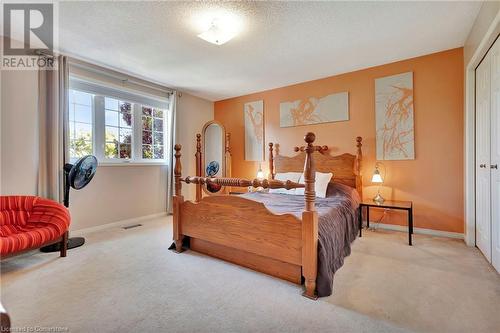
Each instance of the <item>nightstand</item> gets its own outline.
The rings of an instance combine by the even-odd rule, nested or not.
[[[359,210],[360,228],[360,235],[361,237],[362,217],[362,208],[366,207],[367,228],[369,228],[369,211],[370,207],[390,209],[393,210],[403,210],[407,211],[408,215],[408,237],[409,245],[412,246],[413,222],[413,206],[411,201],[396,201],[386,200],[382,203],[378,203],[371,200],[363,200],[360,204]]]

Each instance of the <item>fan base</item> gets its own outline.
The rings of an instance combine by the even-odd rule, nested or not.
[[[71,249],[82,246],[85,242],[85,239],[82,237],[72,237],[74,238],[69,238],[67,244],[67,249]],[[61,248],[60,243],[60,242],[53,244],[40,248],[40,251],[46,253],[55,252],[59,252]]]

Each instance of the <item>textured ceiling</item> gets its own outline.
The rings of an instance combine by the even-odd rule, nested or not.
[[[481,2],[241,2],[237,3],[191,2],[60,2],[59,29],[60,49],[69,54],[123,71],[211,100],[218,100],[346,72],[457,47],[462,47],[480,7]],[[220,7],[235,13],[243,19],[243,30],[236,38],[221,46],[212,45],[198,38],[199,30],[193,22],[195,17]]]

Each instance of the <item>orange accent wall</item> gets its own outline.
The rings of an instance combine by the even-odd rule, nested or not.
[[[416,227],[463,233],[464,229],[463,211],[464,207],[463,192],[463,79],[463,47],[433,54],[312,81],[215,102],[214,117],[223,124],[231,135],[232,157],[232,176],[255,178],[259,163],[244,161],[244,128],[243,105],[247,102],[264,99],[265,135],[266,148],[268,142],[279,143],[281,155],[293,155],[292,146],[303,144],[303,135],[310,130],[316,134],[316,143],[330,146],[332,154],[347,152],[355,153],[355,136],[363,136],[363,157],[362,165],[364,198],[372,198],[376,193],[377,187],[370,184],[375,162],[375,124],[374,79],[409,71],[414,72],[414,98],[415,160],[401,161],[382,161],[388,171],[381,192],[386,199],[399,200],[412,200],[414,204],[414,222]],[[342,91],[349,91],[349,121],[285,128],[279,128],[279,102],[314,96],[319,97]],[[406,225],[405,213],[390,212],[381,223]],[[371,220],[377,220],[381,214],[372,214]],[[262,162],[263,169],[267,172],[267,162]]]

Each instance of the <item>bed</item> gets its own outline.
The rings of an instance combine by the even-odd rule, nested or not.
[[[350,244],[361,230],[358,205],[362,187],[360,171],[362,155],[362,137],[356,137],[356,154],[347,153],[331,157],[326,146],[314,146],[315,135],[310,132],[303,137],[307,145],[293,149],[299,154],[289,157],[274,153],[275,144],[269,143],[269,179],[215,178],[196,176],[182,177],[181,156],[181,145],[175,145],[175,164],[174,171],[175,185],[173,223],[173,236],[176,252],[182,252],[187,246],[192,250],[234,263],[305,286],[304,296],[314,299],[331,294],[334,272],[343,265],[344,257],[350,254]],[[304,189],[304,195],[296,196],[258,192],[241,195],[229,195],[197,196],[194,202],[184,200],[181,193],[182,183],[193,184],[199,187],[211,183],[229,187],[259,187],[265,189]],[[316,172],[334,172],[329,187],[330,195],[323,199],[315,197],[315,178]],[[304,181],[300,183],[273,179],[277,173],[303,172]]]

